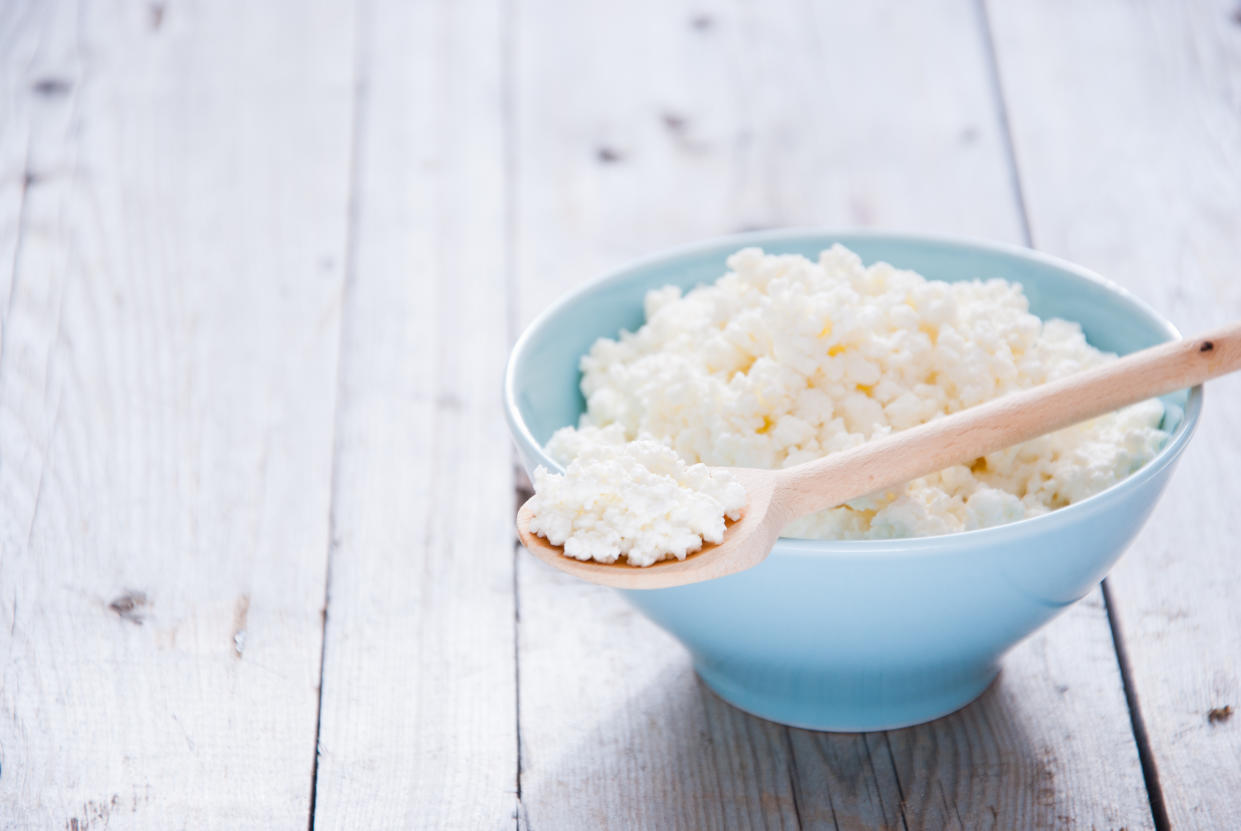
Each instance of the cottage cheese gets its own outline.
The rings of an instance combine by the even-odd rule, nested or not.
[[[773,468],[795,465],[979,404],[1008,392],[1045,383],[1115,359],[1087,344],[1078,324],[1033,316],[1020,286],[1000,280],[945,283],[882,263],[866,267],[853,252],[837,245],[814,260],[747,248],[728,258],[728,272],[715,283],[684,292],[674,286],[652,291],[645,298],[646,324],[637,331],[599,340],[580,361],[587,408],[578,427],[559,430],[546,447],[553,458],[570,464],[570,479],[584,483],[587,472],[619,460],[590,454],[624,439],[660,442],[688,463]],[[886,538],[947,533],[984,527],[1042,514],[1092,495],[1123,479],[1155,455],[1167,435],[1159,429],[1163,406],[1153,400],[1069,428],[793,522],[784,535],[817,538]],[[645,504],[648,499],[625,478],[600,488],[616,511],[631,500]],[[606,511],[594,512],[584,546],[605,538]],[[576,459],[590,459],[576,475],[571,468]],[[614,559],[617,543],[600,548]],[[594,550],[583,546],[573,556]]]
[[[541,467],[535,471],[531,531],[564,548],[564,553],[573,558],[611,563],[624,555],[629,565],[646,566],[668,558],[682,559],[701,548],[704,542],[721,543],[726,528],[725,518],[737,520],[746,500],[744,488],[724,471],[711,471],[703,464],[687,465],[671,448],[651,439],[628,440],[618,424],[602,428],[591,428],[588,441],[576,446],[574,437],[566,435],[564,445],[573,447],[573,457],[564,475],[554,474]]]

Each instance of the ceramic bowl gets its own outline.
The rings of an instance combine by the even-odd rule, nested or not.
[[[880,541],[780,540],[766,561],[747,572],[684,587],[623,592],[634,606],[685,645],[701,678],[720,696],[741,709],[776,722],[817,730],[862,731],[893,728],[928,721],[966,705],[993,681],[1003,653],[1092,590],[1143,526],[1195,427],[1203,401],[1201,387],[1166,396],[1164,427],[1172,432],[1162,451],[1138,472],[1100,494],[1048,514],[1002,526],[941,536]],[[538,318],[514,345],[505,376],[507,419],[525,468],[558,466],[540,449],[557,428],[575,423],[583,409],[578,362],[596,338],[641,326],[643,294],[668,283],[688,288],[723,275],[727,255],[754,244],[771,253],[798,253],[811,257],[837,241],[856,251],[866,263],[883,260],[939,280],[997,277],[1022,283],[1034,314],[1080,322],[1091,344],[1122,355],[1178,336],[1176,328],[1134,297],[1081,267],[1029,250],[996,244],[910,234],[790,230],[739,235],[684,247],[626,266],[561,300]]]

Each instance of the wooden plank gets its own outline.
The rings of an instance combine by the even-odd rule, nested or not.
[[[1101,594],[1097,590],[1005,659],[1002,675],[976,705],[920,728],[891,732],[887,738],[906,804],[905,823],[908,828],[942,829],[1007,828],[1150,828],[1153,824],[1131,734],[1121,722],[1125,710],[1112,643],[1105,635],[1108,626]]]
[[[1241,259],[1241,178],[1237,164],[1241,119],[1236,106],[1241,68],[1241,24],[1233,2],[994,4],[991,13],[1035,238],[1041,246],[1077,260],[1122,283],[1189,332],[1241,318],[1241,286],[1236,265]],[[1114,611],[1127,649],[1131,675],[1171,827],[1241,828],[1241,719],[1210,721],[1210,710],[1227,706],[1241,710],[1241,612],[1236,603],[1241,584],[1235,541],[1241,536],[1241,481],[1235,472],[1241,455],[1241,378],[1212,382],[1201,426],[1162,502],[1137,542],[1109,579]]]
[[[501,412],[500,383],[507,342],[504,148],[501,127],[501,5],[493,0],[431,3],[375,2],[363,5],[353,250],[345,306],[330,577],[315,828],[423,827],[472,829],[514,827],[517,765],[511,451]]]
[[[5,126],[0,132],[0,201],[0,297],[9,298],[12,292],[13,267],[21,222],[21,213],[27,188],[26,159],[31,131],[31,109],[32,101],[24,68],[30,64],[38,48],[38,39],[30,36],[29,16],[33,13],[33,0],[0,5],[0,85],[0,124]],[[6,298],[2,308],[7,308],[8,302]],[[4,332],[0,328],[0,342]]]
[[[677,644],[606,588],[584,584],[523,554],[519,560],[522,820],[528,828],[797,828],[786,734],[781,727],[740,713],[704,690]]]
[[[517,23],[516,212],[520,319],[528,320],[556,296],[609,266],[668,244],[759,225],[871,225],[957,232],[1016,241],[1023,234],[977,10],[967,1],[930,4],[764,4],[760,12],[723,3],[631,3],[598,20],[588,10],[535,3],[521,6]],[[1006,658],[1003,679],[978,705],[930,726],[871,736],[834,736],[782,729],[727,708],[695,681],[684,653],[611,593],[560,577],[523,556],[519,563],[522,806],[530,827],[840,827],[931,827],[948,819],[969,827],[1016,827],[1066,814],[1075,825],[1150,827],[1151,820],[1107,623],[1098,593]]]
[[[751,8],[724,2],[635,3],[601,16],[588,5],[568,10],[543,1],[523,5],[518,16],[519,259],[521,320],[528,320],[560,294],[614,264],[671,244],[756,227],[823,224],[914,228],[1017,240],[1021,230],[1003,164],[1002,136],[996,119],[972,7],[962,0],[937,0],[914,10],[899,2],[802,4],[788,1]],[[562,229],[553,241],[543,235],[554,225]]]
[[[0,612],[5,631],[0,688],[0,826],[7,828],[305,828],[310,790],[319,661],[347,178],[352,44],[347,8],[238,3],[183,5],[37,3],[5,21],[5,94],[25,149],[22,167],[5,151],[0,181],[25,180],[19,223],[0,228],[12,261],[6,260],[0,378]]]

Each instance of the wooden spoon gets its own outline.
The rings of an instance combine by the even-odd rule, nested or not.
[[[645,567],[633,567],[622,561],[609,564],[571,559],[557,546],[530,532],[531,502],[527,501],[517,513],[517,532],[530,553],[558,569],[591,582],[627,589],[653,589],[704,581],[748,569],[766,558],[784,526],[791,520],[914,479],[1143,400],[1197,384],[1214,377],[1241,369],[1241,326],[1240,322],[1200,337],[1167,343],[1125,356],[1111,363],[1038,387],[1020,391],[821,459],[778,470],[727,468],[746,487],[748,500],[742,518],[728,526],[723,543],[705,546],[683,560],[667,560]]]

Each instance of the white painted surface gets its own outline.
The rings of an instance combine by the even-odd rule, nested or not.
[[[488,0],[444,4],[368,3],[362,10],[353,231],[344,313],[333,509],[333,530],[315,825],[320,828],[512,828],[516,806],[516,722],[511,446],[500,412],[500,380],[508,342],[501,111],[478,102],[497,102],[501,81],[499,5]]]
[[[675,242],[732,231],[747,225],[867,224],[957,232],[1020,241],[1021,227],[976,8],[968,2],[932,5],[765,3],[761,11],[722,4],[632,4],[600,18],[589,9],[525,4],[517,17],[517,284],[523,321],[560,293],[618,262]],[[964,827],[1035,825],[1065,814],[1081,825],[1147,827],[1151,817],[1099,594],[1006,658],[1003,680],[978,706],[927,727],[871,737],[829,737],[783,729],[728,709],[694,678],[685,653],[611,593],[564,579],[525,557],[519,563],[522,803],[529,827],[701,828],[782,827],[799,819],[805,827],[943,827],[959,818]]]
[[[1132,290],[1188,333],[1241,319],[1241,166],[1237,163],[1241,141],[1241,19],[1234,3],[1100,3],[994,4],[993,21],[1035,241],[1052,252],[1076,259]],[[1228,706],[1241,712],[1241,568],[1236,551],[1241,532],[1241,377],[1232,376],[1209,385],[1201,426],[1147,527],[1109,579],[1169,819],[1175,828],[1241,828],[1241,718],[1210,721],[1209,711]]]
[[[326,557],[339,300],[345,237],[353,45],[349,9],[318,4],[290,17],[286,9],[239,4],[176,5],[157,19],[147,5],[37,4],[6,20],[6,119],[4,145],[23,144],[26,153],[3,153],[5,188],[28,172],[33,179],[20,196],[20,223],[0,229],[13,260],[4,261],[3,353],[0,357],[0,612],[4,632],[0,685],[0,825],[9,828],[305,828],[308,817]]]
[[[1149,827],[1153,824],[1099,592],[1008,656],[1002,678],[975,706],[928,726],[859,738],[793,731],[740,714],[703,689],[679,647],[608,592],[559,578],[520,552],[513,573],[511,456],[498,402],[499,372],[515,329],[559,294],[610,266],[666,245],[754,226],[804,224],[921,228],[1018,241],[1023,231],[979,3],[586,4],[507,0],[408,4],[365,0],[307,5],[226,3],[4,4],[0,23],[0,633],[0,826],[20,828],[304,828],[313,803],[318,827],[511,827],[751,827]],[[1199,4],[989,4],[987,10],[1034,241],[1125,283],[1189,331],[1239,317],[1238,37],[1234,10],[1216,0]],[[1237,529],[1240,385],[1232,379],[1212,389],[1205,421],[1155,519],[1113,576],[1112,591],[1169,816],[1177,828],[1237,826],[1241,721],[1207,722],[1208,709],[1240,704]]]

